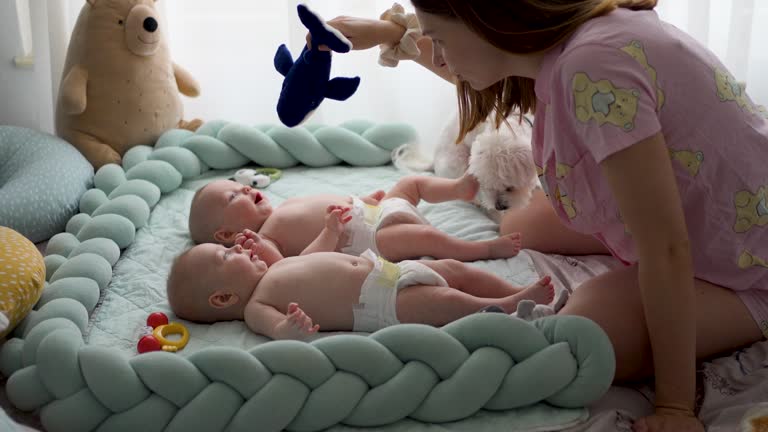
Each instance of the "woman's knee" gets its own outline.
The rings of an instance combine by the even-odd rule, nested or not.
[[[576,289],[559,314],[582,316],[591,320],[603,329],[613,346],[616,358],[616,381],[623,381],[641,379],[650,376],[653,370],[651,351],[645,322],[643,309],[636,280],[636,273],[631,266],[610,272],[587,281]]]

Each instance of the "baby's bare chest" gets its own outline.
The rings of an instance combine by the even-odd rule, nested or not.
[[[261,232],[279,243],[283,250],[284,255],[289,256],[299,255],[321,232],[325,226],[325,221],[329,206],[338,205],[347,205],[344,198],[340,196],[328,196],[302,200],[287,201],[276,208]]]

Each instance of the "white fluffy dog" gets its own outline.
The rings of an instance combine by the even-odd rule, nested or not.
[[[436,175],[443,177],[456,178],[467,172],[475,176],[481,185],[475,203],[485,209],[494,220],[499,221],[503,211],[526,206],[533,190],[538,185],[538,178],[531,151],[531,126],[526,118],[520,124],[516,113],[508,118],[509,127],[505,123],[497,130],[491,120],[487,120],[476,127],[457,145],[456,140],[459,130],[458,115],[444,128],[436,148],[433,166]]]

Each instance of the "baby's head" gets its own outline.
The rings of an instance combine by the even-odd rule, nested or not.
[[[190,233],[193,240],[197,243],[213,242],[228,245],[233,244],[235,235],[245,229],[258,231],[272,212],[272,208],[266,196],[256,189],[230,180],[217,180],[198,190],[191,203],[189,222]]]
[[[167,284],[167,294],[170,307],[179,318],[199,322],[211,322],[243,319],[244,309],[255,288],[267,271],[267,265],[253,252],[238,245],[228,248],[218,244],[206,243],[194,247],[177,257],[171,268]]]

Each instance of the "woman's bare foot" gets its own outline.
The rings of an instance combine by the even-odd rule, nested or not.
[[[458,199],[466,201],[472,201],[478,193],[479,189],[479,183],[477,179],[473,176],[469,174],[465,174],[465,175],[457,180],[457,185],[456,190]]]
[[[548,304],[552,302],[554,298],[554,287],[549,276],[545,276],[538,281],[531,285],[526,287],[517,294],[505,298],[500,304],[505,310],[514,312],[517,308],[517,303],[523,300],[531,300],[538,304]]]
[[[522,248],[521,239],[521,233],[512,233],[491,241],[490,240],[489,249],[489,257],[493,259],[502,258],[508,258],[516,256]]]

